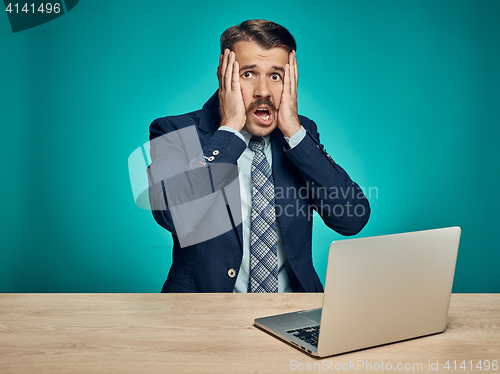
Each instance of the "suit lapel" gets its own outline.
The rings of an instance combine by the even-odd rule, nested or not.
[[[272,169],[275,188],[275,201],[276,205],[277,219],[280,229],[282,238],[284,237],[283,233],[285,232],[288,219],[286,207],[291,203],[288,194],[287,186],[294,186],[293,181],[288,181],[290,174],[284,172],[287,167],[286,163],[287,159],[283,150],[286,144],[286,142],[281,131],[277,127],[271,134],[272,160]]]

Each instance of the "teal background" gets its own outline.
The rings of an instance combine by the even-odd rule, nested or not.
[[[463,229],[453,291],[458,292],[500,292],[499,210],[500,164],[497,148],[500,138],[500,2],[495,0],[453,1],[283,1],[261,2],[152,1],[146,2],[85,0],[64,16],[32,29],[12,34],[6,14],[0,16],[0,135],[1,177],[0,292],[159,292],[171,263],[171,236],[155,222],[150,212],[135,207],[128,174],[127,157],[148,139],[148,126],[155,118],[199,109],[215,90],[219,35],[228,27],[247,19],[266,18],[286,26],[297,39],[299,72],[299,112],[316,120],[327,151],[362,187],[371,188],[372,217],[360,237],[459,225]],[[316,216],[313,245],[315,266],[323,282],[329,242],[343,237],[326,228]]]

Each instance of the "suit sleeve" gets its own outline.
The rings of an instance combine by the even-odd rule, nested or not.
[[[188,232],[178,232],[180,225],[175,226],[170,207],[178,206],[204,198],[221,189],[237,177],[237,160],[245,148],[245,143],[235,135],[226,131],[216,131],[201,148],[195,121],[179,124],[175,117],[155,119],[150,127],[150,141],[151,163],[148,168],[149,188],[149,195],[152,212],[156,222],[175,235],[186,235]],[[205,215],[203,211],[190,212],[182,211],[186,215],[182,220],[183,231],[193,230]],[[210,210],[210,204],[205,204],[202,209]]]
[[[328,227],[343,235],[354,235],[361,231],[368,221],[371,212],[368,200],[359,186],[351,180],[347,173],[328,154],[319,140],[316,123],[302,116],[300,121],[308,133],[303,140],[292,149],[285,149],[285,153],[296,166],[308,190],[308,196],[313,206]]]

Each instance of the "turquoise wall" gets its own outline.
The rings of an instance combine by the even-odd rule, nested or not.
[[[155,118],[199,109],[217,87],[218,37],[228,27],[249,18],[266,18],[286,26],[297,39],[300,76],[299,91],[299,112],[316,120],[327,151],[362,187],[371,188],[372,217],[360,237],[459,225],[463,228],[454,286],[454,292],[500,292],[499,197],[500,184],[498,146],[500,139],[500,2],[495,0],[337,1],[208,2],[204,1],[108,1],[82,0],[70,13],[38,27],[12,34],[6,14],[0,16],[0,143],[1,171],[0,292],[159,292],[171,262],[171,237],[153,219],[151,213],[135,207],[129,179],[127,159],[131,152],[148,140],[148,125]],[[317,220],[314,233],[314,262],[323,282],[329,242],[342,238]]]

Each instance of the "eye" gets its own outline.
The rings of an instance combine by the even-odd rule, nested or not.
[[[279,74],[275,73],[271,75],[271,80],[276,81],[277,81],[281,80],[281,76]]]
[[[247,71],[243,73],[242,76],[244,78],[249,78],[253,75],[252,72],[248,71]]]

